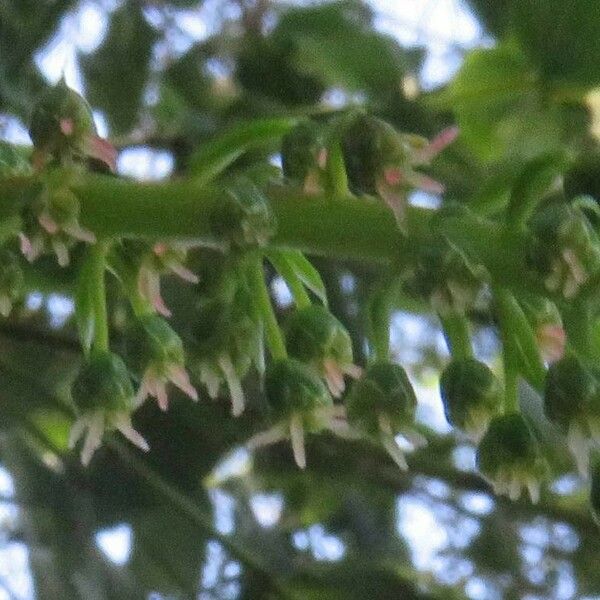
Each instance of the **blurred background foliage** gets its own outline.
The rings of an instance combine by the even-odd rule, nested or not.
[[[420,398],[419,418],[430,447],[409,455],[410,473],[404,474],[377,448],[324,436],[309,440],[307,472],[296,469],[287,444],[248,454],[243,444],[261,425],[256,409],[261,392],[257,381],[247,381],[251,409],[233,421],[226,401],[192,404],[176,397],[167,415],[148,404],[136,416],[136,425],[153,449],[144,457],[114,438],[85,470],[65,447],[69,423],[58,403],[80,359],[72,311],[72,274],[45,261],[27,276],[28,294],[9,318],[0,322],[0,599],[235,598],[371,599],[402,598],[543,599],[600,598],[600,537],[586,506],[587,485],[575,476],[571,463],[558,464],[556,478],[537,506],[496,499],[474,469],[474,448],[445,424],[437,391],[437,374],[448,358],[438,324],[417,300],[400,297],[392,328],[395,357],[410,370]],[[596,0],[437,0],[297,2],[270,0],[0,0],[0,139],[28,145],[26,123],[37,93],[62,75],[91,101],[100,131],[118,146],[120,174],[147,180],[183,175],[190,166],[202,166],[204,144],[235,124],[252,118],[326,113],[359,104],[405,131],[431,136],[446,124],[459,123],[462,138],[436,162],[435,176],[447,185],[446,197],[490,214],[503,206],[526,161],[545,155],[565,155],[579,165],[568,181],[572,189],[599,196],[597,147],[600,119],[600,14]],[[359,358],[364,349],[365,307],[379,274],[371,265],[314,259],[327,285],[331,308],[349,327]],[[239,154],[227,171],[278,164],[276,138]],[[190,290],[167,280],[164,294],[180,332],[189,324]],[[476,354],[494,366],[498,342],[487,316],[478,315]],[[123,297],[110,297],[116,346],[129,318]],[[283,316],[291,303],[283,281],[273,277],[270,286]],[[521,403],[534,413],[540,400],[524,387]],[[437,207],[442,199],[419,193],[411,201]],[[211,257],[198,251],[191,259],[199,271]]]

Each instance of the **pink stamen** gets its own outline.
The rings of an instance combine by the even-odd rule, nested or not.
[[[116,171],[117,150],[108,141],[96,136],[90,136],[85,141],[85,146],[84,150],[89,157],[94,158],[106,164],[112,172]]]
[[[549,363],[553,363],[561,359],[564,354],[566,342],[566,335],[562,326],[554,324],[545,324],[537,328],[536,336],[543,359]]]
[[[185,267],[179,263],[173,263],[169,265],[169,269],[183,280],[193,284],[198,284],[199,280],[198,276],[189,269]]]
[[[83,228],[77,224],[68,224],[63,226],[63,230],[69,235],[74,238],[80,241],[92,244],[96,242],[96,236],[90,231]]]
[[[158,257],[162,257],[168,250],[168,245],[162,242],[157,242],[153,247],[153,251]]]
[[[59,229],[58,225],[46,211],[43,211],[38,217],[38,221],[39,223],[45,231],[52,235],[57,233]]]
[[[413,164],[425,164],[429,162],[456,139],[459,134],[459,128],[456,126],[452,126],[443,130],[432,139],[430,143],[420,150],[415,152],[413,158]]]
[[[391,186],[395,186],[401,184],[404,179],[401,168],[395,167],[386,167],[383,172],[383,176],[386,183]]]
[[[64,118],[59,121],[59,123],[60,129],[63,134],[63,135],[68,136],[72,135],[74,130],[74,125],[73,120],[68,118]]]
[[[172,366],[169,371],[169,378],[173,383],[176,386],[193,400],[198,401],[198,394],[196,389],[191,385],[188,374],[184,368],[180,366]]]
[[[325,169],[327,165],[328,158],[328,154],[327,149],[323,148],[322,148],[318,151],[317,156],[317,163],[320,169]]]

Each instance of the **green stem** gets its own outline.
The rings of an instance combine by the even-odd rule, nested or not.
[[[507,306],[509,306],[512,296],[504,290],[496,287],[493,291],[499,315],[499,326],[502,345],[502,354],[504,374],[505,395],[504,412],[507,414],[520,411],[518,395],[518,379],[520,371],[521,357],[518,346],[513,335],[512,326],[512,322]]]
[[[291,598],[290,594],[286,591],[284,587],[276,581],[266,567],[259,562],[255,556],[241,547],[232,539],[216,530],[211,520],[198,506],[196,502],[181,493],[155,472],[141,459],[124,444],[112,437],[107,444],[117,453],[122,463],[133,470],[149,487],[159,494],[211,536],[217,540],[228,550],[232,557],[238,560],[250,570],[266,579],[280,598]]]
[[[370,341],[373,353],[373,359],[376,361],[390,361],[390,324],[392,309],[392,295],[395,288],[394,284],[387,283],[384,287],[374,292],[368,303],[368,321],[370,337]]]
[[[528,163],[514,184],[512,190],[507,212],[507,220],[510,227],[517,228],[524,226],[545,194],[565,167],[565,156],[554,154],[545,154]]]
[[[471,358],[473,355],[471,340],[470,328],[468,320],[465,316],[457,314],[443,315],[439,314],[439,318],[442,324],[445,338],[450,352],[451,352],[453,359],[459,359]]]
[[[100,241],[90,249],[90,257],[92,261],[92,275],[94,283],[93,292],[94,322],[94,338],[92,344],[92,350],[96,353],[101,353],[109,351],[109,332],[105,282],[106,256],[109,247],[106,242]]]
[[[257,309],[263,321],[265,332],[266,341],[272,356],[274,360],[279,360],[287,358],[287,353],[283,336],[276,317],[265,280],[262,257],[254,257],[250,260],[249,269],[249,280],[253,296],[256,303]]]
[[[507,225],[470,214],[441,217],[436,211],[412,207],[408,209],[409,237],[402,237],[390,209],[375,199],[356,198],[349,195],[342,198],[334,198],[329,194],[311,196],[279,186],[266,190],[279,228],[268,246],[274,248],[294,248],[314,255],[397,264],[398,268],[412,263],[430,238],[433,218],[438,232],[484,265],[496,282],[511,289],[521,289],[547,296],[542,283],[531,276],[525,265],[529,242],[525,233],[514,232]],[[223,199],[226,192],[221,189],[204,187],[191,180],[184,180],[160,183],[142,183],[100,175],[85,174],[79,177],[72,187],[80,201],[82,225],[101,237],[120,237],[186,241],[207,245],[224,245],[211,231],[209,217],[212,207]],[[8,207],[17,206],[25,191],[35,189],[36,177],[5,180],[0,185],[0,215]]]

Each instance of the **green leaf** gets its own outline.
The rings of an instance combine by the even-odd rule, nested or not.
[[[283,43],[292,41],[295,49],[296,64],[303,72],[314,75],[332,85],[339,85],[358,90],[368,90],[380,93],[382,89],[389,90],[397,86],[399,80],[408,67],[407,54],[392,37],[375,32],[370,25],[374,14],[364,4],[350,0],[288,10],[282,17],[272,36]]]
[[[511,354],[516,360],[514,365],[530,384],[538,389],[542,388],[546,373],[535,336],[529,323],[521,307],[515,297],[509,292],[505,290],[497,290],[495,296],[505,353]]]
[[[307,288],[312,292],[327,306],[327,296],[324,283],[318,271],[300,250],[268,250],[267,257],[275,268],[291,287],[294,287],[291,278],[295,277]]]
[[[590,88],[600,83],[600,63],[597,59],[600,54],[600,12],[597,0],[572,0],[568,2],[561,0],[512,0],[513,21],[519,39],[525,52],[540,69],[544,78],[555,83],[586,88]]]
[[[556,106],[547,106],[536,78],[536,74],[522,54],[512,45],[504,44],[492,49],[475,50],[467,56],[462,68],[446,90],[431,101],[434,106],[454,111],[461,131],[461,138],[478,156],[487,161],[498,159],[508,153],[529,158],[536,156],[545,151],[555,150],[562,143],[563,125],[561,119],[562,115]]]
[[[107,36],[99,50],[91,56],[80,59],[85,74],[90,104],[105,111],[108,120],[115,133],[122,133],[128,131],[136,124],[144,90],[147,81],[152,50],[157,34],[144,18],[140,6],[136,2],[135,7],[127,5],[113,14]]]
[[[279,139],[299,122],[299,118],[291,117],[276,117],[265,119],[255,120],[239,124],[204,145],[190,157],[190,172],[195,178],[203,183],[207,183],[219,175],[238,158],[250,149],[271,144]]]

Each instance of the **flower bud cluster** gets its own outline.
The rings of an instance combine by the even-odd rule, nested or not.
[[[224,259],[219,263],[217,257],[210,265],[213,271],[210,278],[202,281],[199,289],[200,295],[196,304],[194,321],[190,329],[192,338],[189,345],[191,367],[194,373],[205,386],[211,399],[218,397],[223,387],[227,388],[232,401],[232,411],[234,416],[239,416],[244,411],[245,399],[241,382],[254,364],[261,373],[264,369],[261,323],[251,308],[252,302],[242,261]]]
[[[400,227],[405,230],[408,192],[416,188],[432,193],[443,193],[444,186],[414,168],[419,166],[428,165],[432,159],[456,138],[458,131],[455,127],[444,130],[431,141],[419,136],[400,133],[390,124],[371,115],[360,114],[332,128],[331,141],[340,143],[350,188],[353,193],[379,196],[391,209]],[[282,159],[284,174],[290,181],[301,184],[306,193],[316,193],[323,190],[326,173],[328,152],[323,127],[315,123],[304,122],[284,137],[282,148]]]
[[[264,246],[275,232],[276,222],[268,200],[262,191],[249,178],[241,178],[228,188],[228,194],[220,203],[213,208],[210,217],[211,230],[220,239],[225,239],[233,248],[243,248],[255,246]]]
[[[569,205],[554,203],[544,207],[534,215],[530,223],[532,242],[527,259],[530,268],[541,277],[547,290],[562,296],[567,300],[576,297],[583,285],[600,270],[600,241],[583,211],[574,204]]]
[[[457,248],[449,243],[439,239],[423,250],[406,283],[407,290],[415,295],[428,299],[436,312],[442,315],[451,314],[464,314],[475,305],[485,286],[487,279],[487,273],[484,267],[473,263]]]
[[[83,435],[84,441],[81,456],[82,464],[87,465],[95,452],[101,445],[104,432],[116,429],[142,450],[146,451],[150,448],[144,438],[131,425],[131,414],[137,406],[133,385],[127,367],[119,356],[109,351],[89,356],[84,363],[72,385],[71,394],[78,416],[71,430],[69,444],[72,449]]]

